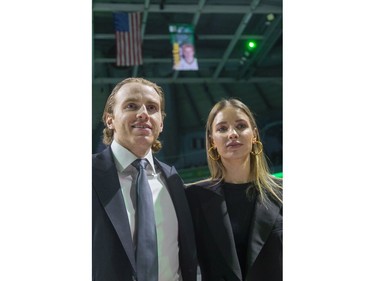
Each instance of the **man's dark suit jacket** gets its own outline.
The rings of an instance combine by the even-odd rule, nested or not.
[[[121,190],[117,172],[110,147],[107,147],[103,152],[93,155],[92,164],[93,164],[92,177],[93,182],[92,199],[92,278],[96,281],[131,281],[136,280],[135,263],[134,251],[128,217]],[[175,208],[178,221],[179,260],[181,272],[184,281],[196,281],[197,275],[197,268],[196,251],[192,220],[185,194],[182,180],[178,175],[175,169],[161,162],[154,158],[155,163],[161,170],[166,181],[169,192]]]
[[[248,238],[247,253],[247,269],[246,278],[241,276],[241,271],[238,259],[231,225],[220,183],[204,182],[189,187],[186,191],[192,214],[196,237],[198,258],[202,276],[202,281],[282,281],[282,207],[280,203],[270,202],[267,208],[258,202],[256,202],[250,228],[250,233]]]

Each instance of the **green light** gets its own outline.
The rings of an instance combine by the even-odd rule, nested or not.
[[[279,173],[275,173],[272,175],[278,178],[283,178],[283,172],[277,172]]]
[[[256,49],[257,45],[256,41],[252,40],[248,41],[247,40],[246,46],[249,51]]]

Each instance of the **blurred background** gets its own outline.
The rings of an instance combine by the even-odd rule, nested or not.
[[[240,99],[254,112],[271,170],[276,175],[282,177],[282,53],[282,0],[260,0],[256,1],[236,0],[139,0],[127,1],[93,0],[92,52],[93,56],[92,84],[92,143],[93,153],[101,151],[104,147],[101,141],[103,126],[101,118],[106,99],[118,82],[128,77],[143,77],[156,83],[163,88],[165,95],[167,116],[164,122],[164,130],[160,137],[164,147],[156,156],[162,161],[175,166],[186,183],[192,182],[207,177],[208,172],[205,148],[205,124],[209,111],[214,103],[224,98],[232,97]],[[173,47],[175,31],[170,26],[188,26],[193,33],[185,34],[194,45],[196,58],[198,63],[198,70],[178,71],[173,69],[174,59]],[[119,46],[119,33],[128,35],[131,40],[124,43],[127,48],[134,49],[134,60],[130,53],[125,63],[117,59],[121,50]],[[125,27],[122,21],[115,20],[119,12],[125,20]],[[128,21],[134,15],[139,15],[139,25],[136,21]]]

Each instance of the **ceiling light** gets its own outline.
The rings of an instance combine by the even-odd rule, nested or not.
[[[268,22],[269,21],[273,21],[275,18],[274,14],[271,13],[266,16]]]

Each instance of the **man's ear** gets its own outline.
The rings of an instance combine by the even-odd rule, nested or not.
[[[113,118],[111,114],[107,114],[106,119],[106,124],[109,129],[114,129],[113,126]]]
[[[163,130],[163,122],[161,122],[160,128],[160,132],[159,132],[160,134]]]

